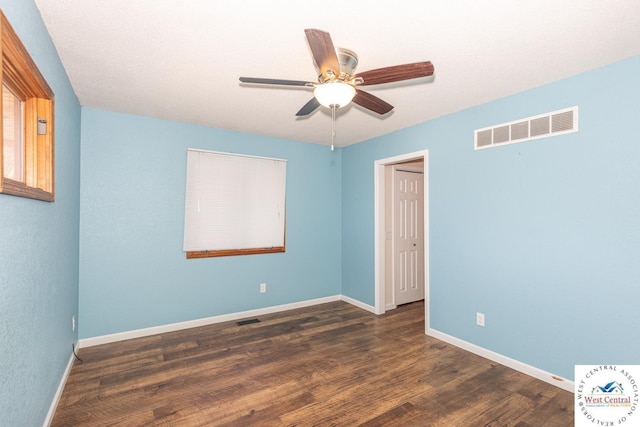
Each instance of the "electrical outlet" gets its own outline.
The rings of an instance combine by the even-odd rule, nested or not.
[[[72,332],[75,332],[76,324],[75,315],[73,315],[72,318]]]
[[[266,287],[267,286],[266,283],[261,283],[260,286],[260,293],[266,293],[267,290]]]
[[[483,313],[477,312],[476,315],[476,324],[479,326],[484,327],[485,325],[485,316]]]

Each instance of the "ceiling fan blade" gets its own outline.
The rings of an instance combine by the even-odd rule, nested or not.
[[[430,61],[420,62],[387,67],[371,70],[356,74],[353,78],[360,78],[364,81],[358,85],[374,85],[394,82],[418,78],[430,76],[434,73],[434,65]]]
[[[292,80],[276,79],[264,78],[242,77],[240,76],[239,80],[244,83],[265,84],[281,85],[294,86],[305,86],[312,87],[316,85],[311,82]]]
[[[367,92],[360,90],[356,89],[356,94],[353,99],[353,102],[361,106],[377,113],[383,115],[391,111],[394,107],[381,99]]]
[[[332,71],[336,77],[340,74],[340,66],[338,58],[336,54],[334,45],[328,32],[315,29],[304,29],[315,62],[318,67],[323,78],[327,78],[328,74],[327,71]]]
[[[317,109],[320,105],[320,104],[314,96],[313,98],[304,105],[296,114],[296,116],[305,116],[310,114]]]

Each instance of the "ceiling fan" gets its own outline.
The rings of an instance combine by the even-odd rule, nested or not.
[[[383,100],[357,87],[376,85],[430,76],[434,73],[434,65],[429,61],[413,63],[381,68],[354,74],[358,61],[357,55],[352,51],[341,48],[335,48],[328,32],[316,29],[304,29],[318,73],[318,82],[264,78],[240,77],[241,82],[246,83],[310,87],[314,88],[314,97],[310,100],[295,114],[299,117],[309,115],[322,105],[332,110],[333,123],[335,124],[335,109],[343,107],[353,102],[380,115],[388,114],[394,107]]]

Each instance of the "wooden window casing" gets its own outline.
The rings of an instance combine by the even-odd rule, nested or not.
[[[10,24],[4,14],[0,10],[0,45],[2,57],[0,72],[1,83],[11,90],[24,103],[23,130],[23,139],[24,143],[22,160],[23,181],[6,178],[4,172],[4,136],[3,123],[0,121],[0,193],[52,202],[54,201],[54,94]],[[38,120],[46,122],[46,133],[38,134]],[[0,114],[3,107],[0,102]]]
[[[275,253],[282,253],[286,252],[284,244],[283,246],[264,248],[240,249],[218,250],[196,251],[186,251],[186,259],[208,258],[229,256],[248,255],[253,255]]]

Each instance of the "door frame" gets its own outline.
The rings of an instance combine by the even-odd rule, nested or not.
[[[386,310],[385,291],[387,286],[393,285],[385,283],[385,259],[386,255],[385,234],[385,206],[387,202],[385,194],[385,166],[401,163],[413,160],[424,160],[424,176],[423,195],[424,205],[423,209],[424,245],[424,258],[425,334],[429,329],[429,306],[430,302],[429,287],[429,261],[428,192],[428,178],[429,174],[428,157],[428,150],[422,150],[377,160],[374,163],[374,266],[375,314],[383,314]],[[388,169],[392,171],[393,167]]]

